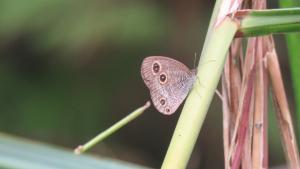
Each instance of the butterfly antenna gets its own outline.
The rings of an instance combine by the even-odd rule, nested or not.
[[[197,52],[195,52],[194,55],[194,69],[196,69],[195,65],[196,65],[197,56]]]

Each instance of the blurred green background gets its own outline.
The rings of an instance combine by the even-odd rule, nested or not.
[[[93,137],[150,99],[148,90],[145,86],[140,76],[140,65],[143,58],[152,55],[162,55],[174,58],[193,68],[195,52],[199,57],[214,3],[213,1],[181,0],[168,1],[150,0],[88,0],[84,1],[58,0],[0,0],[0,75],[1,79],[0,92],[0,130],[5,133],[66,147],[72,149]],[[155,168],[159,168],[168,147],[179,113],[172,116],[162,116],[153,107],[140,117],[94,148],[91,152],[100,156],[114,158]],[[189,164],[189,168],[223,168],[222,121],[221,101],[216,97],[210,109],[193,155]],[[276,125],[270,121],[270,165],[278,165],[284,163],[284,159]],[[281,57],[281,64],[285,82],[291,82],[286,57]],[[286,56],[285,46],[282,37],[277,37],[279,56]],[[292,91],[288,89],[288,95],[293,104]],[[291,90],[291,83],[286,83],[286,88]],[[276,3],[270,6],[276,7]]]

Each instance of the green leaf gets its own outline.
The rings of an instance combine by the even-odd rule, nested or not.
[[[90,155],[75,155],[72,151],[52,146],[23,139],[17,138],[3,134],[0,134],[0,168],[11,169],[11,168],[16,169],[67,169],[103,169],[101,168],[110,169],[146,169],[146,167],[131,164],[115,160],[104,158],[95,157]]]

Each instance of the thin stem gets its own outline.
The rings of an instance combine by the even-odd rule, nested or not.
[[[121,120],[109,128],[102,132],[92,139],[85,144],[83,145],[79,145],[74,151],[75,154],[80,154],[86,151],[92,147],[96,144],[112,134],[122,127],[129,123],[131,121],[139,116],[151,105],[149,100],[145,105],[137,109]]]

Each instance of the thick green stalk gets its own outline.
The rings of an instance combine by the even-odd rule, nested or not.
[[[204,120],[218,83],[222,73],[227,51],[238,29],[241,36],[248,36],[261,35],[279,32],[288,32],[295,31],[300,29],[300,8],[296,9],[278,10],[254,11],[240,11],[239,16],[235,15],[234,20],[227,18],[216,27],[210,26],[198,68],[197,80],[186,101],[172,138],[171,142],[163,163],[161,168],[170,169],[181,169],[186,168],[189,159],[202,126]],[[212,22],[215,19],[217,8],[215,8]],[[241,25],[236,24],[239,19]]]
[[[189,95],[186,101],[172,138],[171,142],[163,163],[162,168],[169,169],[185,169],[189,159],[198,136],[210,104],[221,76],[227,52],[227,51],[236,32],[237,28],[237,24],[227,17],[217,28],[212,28],[210,36],[207,36],[206,44],[202,54],[198,68],[197,79],[194,86]]]

